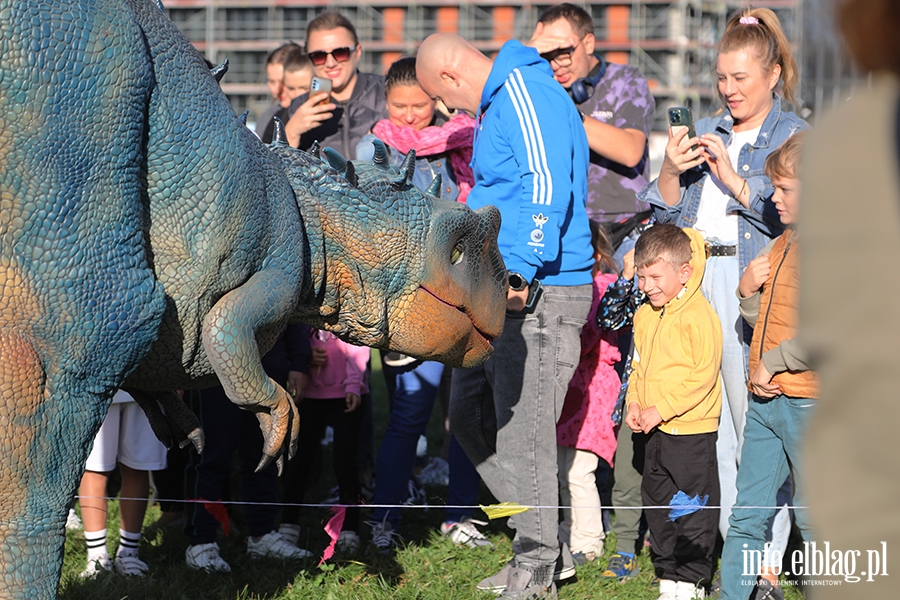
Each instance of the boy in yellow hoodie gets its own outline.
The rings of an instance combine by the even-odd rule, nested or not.
[[[642,485],[642,499],[645,506],[668,506],[672,509],[645,509],[651,536],[651,556],[660,584],[660,600],[684,600],[704,597],[712,571],[719,510],[702,506],[719,506],[720,496],[716,452],[717,429],[721,405],[720,367],[722,351],[721,327],[717,316],[699,289],[706,263],[704,239],[697,231],[668,224],[653,226],[640,237],[634,249],[639,286],[649,300],[635,313],[633,371],[628,390],[626,423],[633,431],[648,434]]]

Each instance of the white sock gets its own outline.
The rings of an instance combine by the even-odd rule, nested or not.
[[[87,557],[88,563],[104,559],[108,559],[108,551],[106,545],[106,538],[107,530],[104,529],[93,532],[85,531],[84,534],[87,547]]]
[[[117,556],[137,556],[139,544],[141,537],[141,532],[133,533],[120,529],[120,543],[117,552]]]

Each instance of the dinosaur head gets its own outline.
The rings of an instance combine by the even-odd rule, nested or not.
[[[492,351],[491,340],[502,332],[506,303],[506,271],[496,242],[501,218],[492,206],[476,212],[459,203],[441,200],[414,187],[409,180],[414,157],[398,169],[388,166],[386,158],[378,151],[373,163],[349,162],[329,148],[325,152],[326,163],[315,152],[305,153],[275,141],[270,147],[283,161],[303,218],[310,250],[310,280],[298,309],[300,320],[335,333],[347,341],[396,351],[427,360],[438,360],[453,366],[472,367],[486,360]]]

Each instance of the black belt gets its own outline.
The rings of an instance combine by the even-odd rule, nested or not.
[[[706,258],[713,257],[736,256],[737,249],[736,245],[727,246],[723,245],[715,245],[705,244],[706,254]]]

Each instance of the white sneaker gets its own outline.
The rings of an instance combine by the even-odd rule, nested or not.
[[[117,554],[114,561],[113,566],[117,574],[124,576],[133,576],[144,577],[149,571],[149,566],[135,555],[131,556],[121,555]]]
[[[80,573],[79,577],[87,579],[93,578],[102,573],[108,572],[112,570],[113,566],[109,556],[107,554],[101,558],[88,562],[85,570]]]
[[[335,546],[335,551],[347,554],[353,554],[358,550],[360,543],[360,538],[356,532],[346,530],[341,532]]]
[[[231,572],[231,568],[229,564],[221,558],[218,545],[216,542],[193,545],[188,547],[185,554],[187,566],[193,569],[202,570],[209,572]]]
[[[277,532],[289,543],[296,546],[299,542],[300,530],[300,526],[295,524],[281,524]]]
[[[665,580],[661,579],[659,582],[659,588],[660,594],[657,600],[675,600],[678,587],[678,584],[673,580]]]
[[[68,513],[65,527],[67,531],[75,531],[83,529],[83,524],[81,520],[73,508],[70,508]]]
[[[247,540],[247,553],[253,558],[276,558],[286,560],[302,559],[311,557],[312,555],[309,551],[299,548],[295,545],[288,542],[282,535],[275,531],[271,531],[255,542],[251,536]]]
[[[676,600],[704,600],[706,597],[704,588],[696,586],[688,582],[680,581],[676,583],[676,588],[674,598]]]
[[[489,547],[493,548],[493,544],[475,527],[475,524],[487,525],[486,522],[469,519],[464,519],[463,521],[457,522],[443,522],[440,528],[442,534],[448,537],[454,543],[458,545],[464,545],[471,548],[482,547]]]

